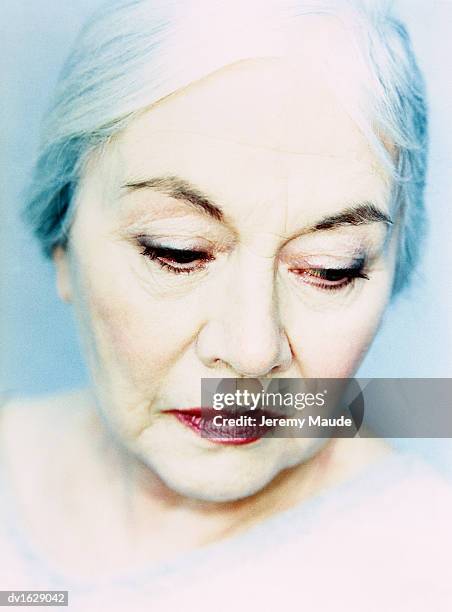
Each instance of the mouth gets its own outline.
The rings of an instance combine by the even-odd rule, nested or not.
[[[222,411],[221,414],[208,408],[190,408],[188,409],[172,409],[164,411],[164,413],[174,416],[177,420],[198,435],[215,443],[225,445],[244,445],[253,443],[258,441],[268,433],[273,427],[258,425],[257,421],[260,420],[261,413],[257,419],[257,415],[251,416],[249,412],[240,420],[238,413]],[[254,418],[255,422],[249,420]]]

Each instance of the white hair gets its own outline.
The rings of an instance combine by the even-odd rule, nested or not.
[[[424,83],[413,54],[407,32],[382,1],[336,0],[131,0],[110,4],[94,16],[81,32],[64,67],[52,105],[45,121],[42,145],[28,201],[26,213],[47,255],[58,245],[65,245],[73,216],[74,195],[85,163],[91,153],[125,127],[137,114],[168,95],[224,66],[244,59],[275,56],[296,57],[306,44],[311,45],[316,69],[321,70],[336,94],[366,135],[394,179],[392,207],[401,221],[398,256],[393,293],[397,292],[406,284],[417,260],[425,225],[423,197],[427,154],[427,118]],[[315,16],[328,16],[340,21],[341,27],[316,39],[306,35]],[[396,155],[389,154],[384,142],[395,148]]]

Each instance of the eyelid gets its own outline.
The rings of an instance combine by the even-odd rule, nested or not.
[[[301,255],[290,257],[286,257],[282,258],[283,262],[291,268],[309,269],[307,268],[342,269],[347,269],[358,268],[364,265],[368,258],[365,253],[361,253],[348,257],[343,256],[310,254],[311,255]]]
[[[180,237],[175,241],[173,236],[170,240],[167,236],[163,237],[143,235],[140,235],[135,238],[141,246],[149,248],[162,249],[167,249],[177,251],[181,251],[185,250],[190,251],[213,251],[215,247],[211,242],[205,239],[195,240],[192,238]]]
[[[331,230],[319,230],[300,236],[292,238],[281,247],[280,255],[282,260],[295,257],[333,257],[333,256],[352,259],[366,252],[369,257],[377,257],[383,250],[387,240],[387,233],[381,223],[369,225],[336,228]]]
[[[176,250],[182,250],[205,251],[211,253],[223,253],[231,250],[236,244],[226,240],[219,240],[213,241],[203,236],[171,235],[166,234],[162,235],[154,234],[135,234],[134,238],[141,246],[145,246],[151,248],[166,248]]]
[[[139,218],[131,220],[125,227],[119,228],[119,232],[125,239],[134,240],[141,236],[156,241],[171,241],[176,248],[180,241],[193,243],[212,248],[229,249],[237,243],[237,236],[232,234],[221,225],[213,224],[206,219],[187,214],[179,217],[156,219],[149,215],[143,215]]]

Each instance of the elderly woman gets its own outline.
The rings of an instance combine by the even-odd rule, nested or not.
[[[403,26],[380,8],[344,1],[161,2],[142,0],[113,5],[98,14],[82,32],[67,63],[48,116],[27,211],[37,237],[56,267],[59,296],[74,307],[92,377],[90,390],[5,406],[1,424],[3,520],[2,559],[3,589],[69,589],[70,607],[81,610],[146,609],[274,609],[445,610],[448,595],[441,571],[451,560],[450,547],[439,545],[438,529],[446,539],[450,493],[426,468],[392,452],[384,442],[369,438],[332,439],[225,436],[206,438],[200,429],[201,378],[351,378],[373,339],[389,300],[406,286],[415,265],[423,231],[423,196],[427,143],[425,90]]]

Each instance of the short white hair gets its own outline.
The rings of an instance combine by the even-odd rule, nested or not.
[[[222,67],[241,60],[269,56],[295,56],[306,40],[302,33],[311,26],[308,17],[329,16],[339,20],[342,34],[314,45],[316,67],[323,70],[333,89],[369,139],[394,180],[392,208],[400,220],[399,246],[393,293],[405,286],[418,259],[425,225],[424,194],[428,142],[425,85],[414,56],[406,29],[392,14],[384,1],[342,0],[131,0],[110,4],[96,14],[82,30],[63,69],[54,100],[45,120],[42,144],[27,205],[26,214],[47,256],[59,245],[66,246],[74,210],[75,194],[85,163],[92,152],[128,125],[135,116],[162,98]],[[389,155],[383,140],[395,148],[396,155]]]

